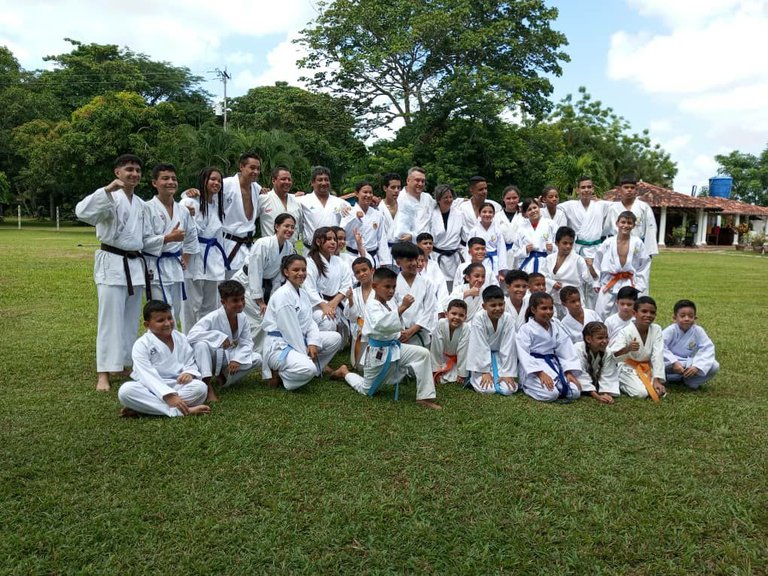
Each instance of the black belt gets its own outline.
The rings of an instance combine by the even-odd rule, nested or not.
[[[255,240],[254,236],[254,232],[249,232],[245,237],[241,237],[228,233],[223,233],[223,237],[236,243],[234,247],[229,254],[227,258],[230,262],[232,261],[242,245],[251,246]]]
[[[268,304],[273,288],[273,279],[263,278],[262,281],[262,286],[263,294],[262,298],[264,302]],[[248,276],[248,266],[247,264],[242,267],[243,272]]]
[[[140,259],[143,266],[145,278],[145,290],[147,301],[151,300],[151,283],[149,273],[146,262],[140,251],[128,251],[117,248],[101,242],[100,249],[105,252],[123,257],[123,266],[129,295],[134,296],[134,291],[128,259]]]
[[[370,250],[366,250],[367,254],[372,255],[370,256],[375,257],[378,253],[378,249]],[[348,246],[347,245],[347,250],[352,253],[359,256],[360,252],[357,250]]]
[[[433,247],[433,251],[438,254],[438,264],[440,264],[440,260],[444,257],[451,257],[457,253],[459,254],[460,262],[464,264],[464,258],[460,248],[452,250],[446,250],[435,247]],[[463,242],[462,245],[466,245]]]
[[[329,302],[333,300],[336,296],[330,296],[326,294],[320,294],[320,295],[324,300]],[[344,311],[343,298],[342,300],[338,305],[339,308],[343,311]]]

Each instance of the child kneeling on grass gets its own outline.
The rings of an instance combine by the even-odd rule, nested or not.
[[[467,314],[467,303],[460,299],[453,299],[448,304],[445,318],[439,320],[431,342],[432,367],[435,384],[451,382],[456,382],[463,385],[466,376],[467,350],[469,339],[469,326],[465,323]]]
[[[583,330],[583,341],[574,345],[581,362],[582,372],[578,379],[581,386],[582,396],[589,395],[599,402],[606,404],[614,404],[614,398],[620,395],[617,361],[611,353],[606,351],[609,341],[609,334],[606,325],[600,322],[588,322]]]
[[[674,306],[674,323],[663,330],[665,366],[667,382],[683,382],[688,388],[696,390],[718,373],[720,366],[715,357],[715,346],[702,327],[696,324],[696,304],[690,300],[680,300]]]
[[[193,350],[185,336],[174,329],[174,322],[171,305],[161,301],[150,300],[143,308],[144,324],[148,331],[135,342],[132,350],[133,370],[131,374],[132,381],[123,383],[118,392],[118,399],[123,406],[120,415],[124,417],[133,417],[143,414],[175,417],[210,413],[210,408],[204,404],[207,394],[207,385],[200,379],[200,374],[195,363]]]
[[[408,369],[415,374],[417,388],[416,401],[422,406],[433,409],[443,409],[435,401],[436,395],[429,350],[421,346],[411,345],[401,341],[401,317],[410,306],[414,304],[414,297],[410,294],[405,295],[399,308],[393,299],[397,282],[397,274],[389,268],[379,268],[374,273],[372,285],[374,297],[368,299],[365,308],[363,334],[368,340],[368,346],[363,355],[364,377],[351,372],[346,374],[345,379],[349,385],[361,394],[373,396],[384,383],[393,383],[397,386]]]

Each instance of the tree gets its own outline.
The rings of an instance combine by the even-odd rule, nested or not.
[[[549,109],[548,96],[553,89],[546,75],[561,73],[560,63],[569,59],[559,48],[567,43],[564,35],[551,29],[549,23],[557,17],[557,9],[546,7],[543,1],[501,2],[485,0],[337,0],[331,3],[324,1],[318,3],[320,14],[313,27],[305,29],[297,41],[307,49],[309,55],[299,61],[299,65],[315,73],[304,81],[322,91],[327,90],[349,103],[364,131],[389,124],[398,119],[408,126],[420,110],[439,110],[446,118],[454,115],[472,116],[478,102],[498,108],[510,107],[538,117]]]
[[[764,206],[768,206],[768,147],[758,156],[751,154],[734,151],[726,155],[717,155],[714,159],[721,165],[717,173],[730,175],[733,179],[733,188],[731,197],[741,201]]]

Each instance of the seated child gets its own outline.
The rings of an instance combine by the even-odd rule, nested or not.
[[[624,286],[619,291],[617,295],[617,305],[618,311],[605,319],[605,325],[608,330],[609,341],[612,341],[615,336],[634,319],[634,304],[639,294],[638,290],[631,286]]]
[[[263,373],[269,387],[276,387],[282,384],[288,390],[295,390],[305,385],[313,378],[325,374],[335,379],[342,379],[348,371],[345,365],[333,372],[327,365],[342,345],[342,336],[336,331],[321,331],[312,316],[312,306],[309,296],[302,285],[307,275],[307,260],[302,256],[295,254],[283,259],[281,271],[287,282],[273,293],[264,316],[262,327],[266,335],[262,349]],[[273,376],[273,370],[278,374]]]
[[[573,343],[579,342],[583,340],[582,332],[585,325],[590,322],[601,320],[596,312],[589,309],[583,308],[580,295],[578,289],[572,286],[567,286],[561,289],[560,296],[561,301],[566,309],[566,314],[560,321]]]
[[[523,302],[525,310],[527,310],[529,301],[530,295],[536,292],[547,292],[546,277],[541,272],[532,272],[528,274],[528,289]],[[553,318],[558,319],[559,315],[556,307],[555,309]]]
[[[525,323],[525,313],[527,309],[528,289],[529,275],[524,271],[515,269],[508,271],[505,277],[505,282],[509,296],[505,300],[505,307],[506,311],[514,319],[516,331]]]
[[[221,307],[200,319],[191,329],[188,335],[188,339],[194,350],[196,363],[200,370],[203,380],[208,386],[208,402],[218,400],[213,384],[213,377],[217,378],[218,384],[223,387],[227,387],[242,379],[248,374],[261,366],[261,355],[254,351],[249,322],[244,310],[245,306],[245,287],[236,280],[225,280],[218,287],[221,300]]]
[[[210,408],[204,404],[207,394],[207,385],[202,381],[194,359],[193,350],[185,336],[174,329],[172,306],[162,301],[150,300],[143,308],[144,325],[148,331],[135,342],[132,350],[133,368],[131,375],[132,380],[121,385],[118,392],[118,398],[123,407],[120,413],[121,417],[133,417],[138,415],[183,416],[210,413]]]
[[[466,321],[470,324],[478,311],[482,310],[482,299],[481,294],[485,283],[486,269],[484,265],[480,263],[472,263],[464,268],[464,282],[460,284],[455,285],[450,297],[453,300],[457,299],[462,300],[466,303]]]
[[[483,309],[477,314],[471,324],[469,339],[467,366],[470,384],[475,391],[489,394],[496,393],[507,396],[512,394],[518,390],[517,377],[517,358],[515,346],[515,330],[513,318],[505,312],[505,299],[503,290],[497,286],[489,286],[482,291]]]
[[[343,302],[347,291],[352,285],[352,275],[351,268],[336,254],[337,248],[337,233],[330,227],[320,227],[315,230],[307,256],[307,273],[304,288],[313,307],[313,318],[320,330],[327,331],[345,330],[346,326],[343,317]]]
[[[696,304],[690,300],[680,300],[674,306],[674,323],[663,330],[664,350],[664,361],[667,381],[682,382],[691,389],[696,389],[712,378],[718,373],[720,366],[715,357],[715,346],[704,330],[696,322]]]
[[[449,302],[445,318],[440,319],[432,339],[431,348],[433,377],[436,384],[450,382],[456,382],[462,386],[467,375],[466,363],[467,359],[467,350],[469,342],[469,328],[466,323],[467,305],[463,300],[455,299]]]
[[[524,393],[536,400],[550,402],[558,400],[571,401],[580,397],[580,385],[578,379],[581,373],[581,363],[568,334],[557,320],[553,322],[554,304],[552,297],[545,292],[536,292],[530,296],[529,308],[526,313],[527,322],[518,330],[516,341],[519,366],[518,370],[521,375],[521,383]]]
[[[557,251],[547,256],[542,271],[546,277],[548,292],[553,296],[557,317],[564,317],[565,309],[560,300],[559,291],[566,286],[573,286],[577,288],[583,301],[584,294],[583,289],[584,285],[592,289],[594,280],[583,257],[573,250],[576,233],[571,227],[563,226],[556,230],[555,239]],[[558,211],[558,215],[563,213]]]
[[[369,259],[365,257],[359,257],[354,260],[352,267],[353,273],[359,285],[349,289],[347,293],[348,303],[344,311],[345,316],[349,323],[350,329],[350,361],[353,369],[358,369],[361,365],[362,355],[367,344],[367,340],[362,333],[365,306],[372,292],[372,281],[373,269]]]
[[[608,331],[605,325],[600,322],[589,322],[583,329],[583,341],[574,345],[581,362],[582,374],[578,377],[583,395],[589,395],[602,404],[614,404],[614,397],[618,397],[620,393],[618,375],[618,367],[616,359],[606,351],[609,342]]]
[[[490,285],[498,285],[498,280],[493,271],[490,261],[486,259],[486,243],[484,239],[479,237],[472,237],[468,240],[467,249],[470,261],[459,266],[456,271],[453,282],[453,287],[462,284],[464,275],[463,272],[467,264],[472,263],[482,263],[486,269],[486,279],[484,288]]]
[[[331,231],[336,235],[336,248],[334,253],[344,264],[351,274],[351,264],[358,255],[348,251],[347,248],[347,234],[345,229],[340,226],[330,226]],[[370,259],[371,257],[364,248],[364,246],[361,246],[359,251],[360,255]],[[352,233],[356,234],[363,245],[362,234],[360,230],[357,230]]]
[[[435,402],[436,392],[432,374],[430,352],[425,348],[404,343],[401,336],[402,326],[401,316],[416,302],[414,296],[410,294],[404,296],[399,306],[393,301],[398,275],[389,268],[382,267],[374,272],[372,285],[374,296],[366,302],[363,334],[368,340],[368,346],[363,354],[364,378],[350,371],[344,378],[350,386],[361,394],[373,396],[384,383],[395,383],[397,397],[399,383],[408,369],[416,376],[416,401],[422,406],[433,409],[443,409]]]
[[[659,325],[654,323],[657,309],[655,301],[650,297],[644,296],[637,299],[634,304],[635,320],[619,332],[614,341],[609,344],[608,350],[619,362],[619,380],[621,392],[631,397],[640,398],[649,397],[658,402],[665,394],[664,348],[662,331]]]
[[[414,303],[406,308],[400,316],[402,325],[402,331],[400,335],[400,342],[423,346],[428,349],[430,341],[430,335],[437,323],[437,307],[433,287],[426,279],[418,275],[418,264],[419,248],[410,242],[398,242],[392,247],[391,254],[400,270],[396,280],[395,302],[399,306],[404,302],[404,298],[409,295],[414,297]]]

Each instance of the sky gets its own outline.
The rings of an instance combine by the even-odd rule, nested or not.
[[[662,145],[679,167],[673,188],[689,194],[694,186],[706,185],[719,167],[713,156],[737,150],[758,155],[768,144],[768,63],[762,43],[768,36],[768,0],[545,0],[546,4],[558,8],[560,14],[552,27],[566,35],[569,44],[565,49],[572,61],[563,64],[563,76],[552,78],[554,102],[586,85],[588,93],[629,121],[634,132],[649,129],[652,140]],[[49,67],[42,57],[71,51],[66,36],[86,43],[117,44],[188,69],[206,78],[205,88],[220,98],[223,88],[214,71],[226,69],[231,77],[226,89],[230,97],[244,94],[250,88],[282,81],[301,86],[295,61],[302,53],[292,41],[317,15],[316,3],[310,0],[220,0],[214,4],[206,0],[98,0],[0,0],[0,44],[8,47],[26,70]]]

